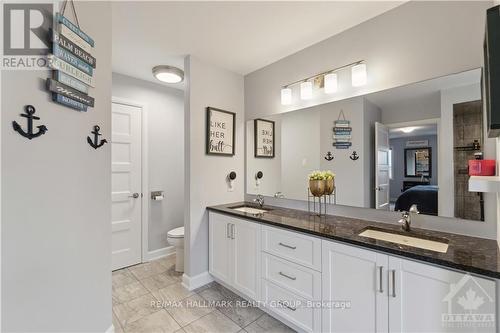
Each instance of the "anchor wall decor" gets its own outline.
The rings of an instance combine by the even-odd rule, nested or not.
[[[22,117],[27,118],[27,126],[28,128],[26,133],[19,124],[15,121],[12,122],[13,128],[14,130],[24,137],[28,138],[30,140],[34,138],[38,137],[46,133],[48,128],[44,125],[37,126],[38,130],[35,134],[33,131],[33,120],[40,120],[40,118],[34,115],[36,111],[32,105],[25,105],[25,114],[19,115]]]
[[[99,136],[103,135],[99,133],[100,129],[100,128],[97,124],[96,126],[95,124],[94,129],[91,133],[94,134],[94,138],[93,142],[92,140],[88,135],[87,137],[87,141],[91,147],[92,147],[95,149],[102,147],[107,141],[106,139],[102,139],[99,143]]]
[[[351,160],[356,161],[354,160],[358,160],[360,156],[358,155],[356,151],[352,151],[354,152],[349,156]]]
[[[330,161],[332,161],[334,158],[333,154],[329,151],[328,151],[325,157],[324,156],[325,160]]]

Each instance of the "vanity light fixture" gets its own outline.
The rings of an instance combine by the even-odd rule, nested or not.
[[[367,83],[367,74],[366,69],[367,67],[363,59],[355,62],[320,73],[282,86],[281,91],[281,105],[288,105],[292,104],[292,86],[299,85],[300,83],[300,99],[305,100],[313,99],[313,85],[319,88],[324,88],[324,92],[327,94],[332,94],[338,91],[338,76],[337,72],[351,67],[352,81],[352,86],[356,87],[364,85]]]
[[[176,67],[165,65],[158,65],[160,66],[155,66],[152,70],[154,76],[160,81],[167,83],[179,83],[183,81],[184,77],[184,71]]]
[[[284,86],[281,90],[281,104],[284,105],[290,105],[292,102],[292,92],[291,88],[285,87]]]
[[[329,73],[324,76],[324,89],[325,93],[329,94],[337,92],[338,88],[338,77],[336,73]]]
[[[362,63],[356,65],[351,68],[352,82],[352,86],[355,87],[359,87],[364,85],[367,83],[367,79],[366,64]]]
[[[312,95],[313,85],[311,81],[305,81],[300,84],[300,98],[303,100],[307,100],[312,98]]]

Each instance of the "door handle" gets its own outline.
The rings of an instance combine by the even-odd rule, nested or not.
[[[226,225],[226,238],[231,238],[230,231],[231,233],[230,229],[230,225],[232,224],[228,223]]]
[[[383,266],[378,266],[379,274],[378,273],[379,281],[379,290],[377,290],[381,293],[383,293],[384,292],[383,287]]]
[[[390,295],[394,298],[396,298],[396,270],[391,270],[392,286],[392,295]]]
[[[133,198],[136,199],[139,197],[139,193],[133,193],[133,194],[129,196],[129,198]]]
[[[280,271],[279,274],[280,275],[287,278],[291,280],[296,280],[296,277],[293,277],[284,273]]]
[[[235,225],[233,224],[231,224],[231,239],[233,239],[234,241],[235,237]]]
[[[280,246],[288,248],[294,250],[296,249],[296,246],[292,246],[285,244],[281,242],[280,241],[278,245],[280,245]]]

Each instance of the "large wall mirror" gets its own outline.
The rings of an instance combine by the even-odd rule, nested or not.
[[[495,158],[495,140],[486,139],[482,107],[481,82],[481,70],[477,69],[375,93],[263,118],[274,125],[261,133],[255,127],[256,122],[252,119],[246,123],[247,143],[247,174],[246,185],[248,194],[259,194],[298,200],[307,200],[308,190],[308,175],[315,170],[331,170],[335,175],[335,202],[341,205],[398,211],[407,210],[416,203],[421,213],[432,215],[484,221],[485,206],[496,205],[496,199],[486,200],[481,193],[468,192],[468,161],[477,158]],[[273,156],[259,157],[255,154],[255,144],[260,144],[260,139],[273,146]]]

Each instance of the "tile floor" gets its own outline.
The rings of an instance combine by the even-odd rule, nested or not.
[[[140,333],[159,332],[166,333],[170,332],[183,333],[246,333],[290,333],[294,331],[256,307],[248,306],[243,299],[215,282],[190,292],[181,285],[181,274],[174,271],[175,257],[170,256],[155,261],[117,270],[112,273],[113,297],[113,322],[116,333]]]

